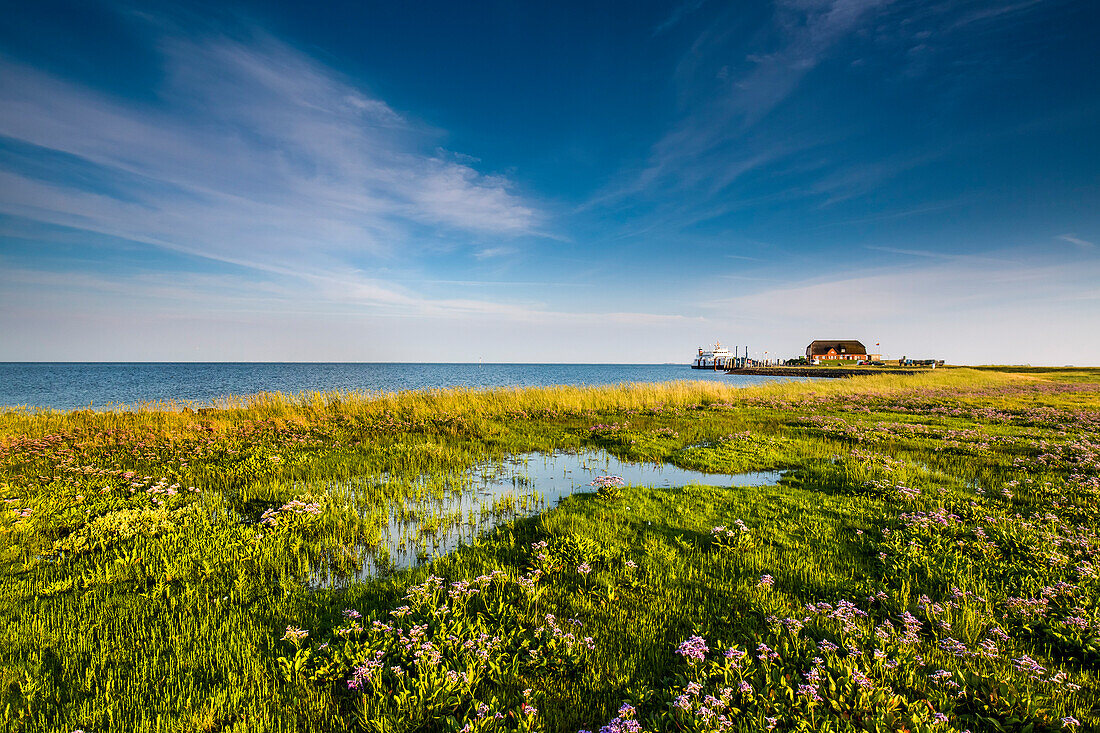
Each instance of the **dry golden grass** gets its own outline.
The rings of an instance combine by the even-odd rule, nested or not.
[[[535,388],[500,388],[484,390],[461,388],[390,393],[370,392],[304,392],[296,394],[273,392],[219,398],[214,409],[202,408],[192,403],[148,402],[110,411],[75,410],[70,411],[11,409],[0,411],[0,437],[35,437],[85,428],[100,430],[143,430],[158,434],[189,432],[201,410],[202,423],[217,430],[243,421],[311,419],[323,414],[365,417],[389,414],[407,419],[461,416],[468,420],[516,413],[644,410],[660,406],[677,407],[719,403],[736,404],[764,399],[791,400],[807,396],[823,397],[862,394],[888,395],[925,389],[959,390],[1009,384],[1042,376],[954,369],[911,375],[886,374],[854,378],[780,382],[744,387],[710,381],[683,381],[663,383],[631,383],[614,386],[559,386]]]

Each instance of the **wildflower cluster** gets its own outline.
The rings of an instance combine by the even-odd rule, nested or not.
[[[405,603],[381,618],[367,618],[356,609],[345,609],[343,623],[333,629],[328,640],[314,645],[303,660],[301,678],[314,684],[340,684],[351,693],[362,695],[361,703],[370,720],[395,722],[425,715],[446,713],[467,722],[466,733],[494,730],[530,730],[538,718],[537,696],[528,689],[521,698],[503,702],[489,691],[503,689],[517,679],[546,678],[579,672],[595,642],[582,634],[577,619],[560,620],[554,614],[529,611],[524,583],[507,578],[500,570],[468,580],[448,582],[434,575],[406,590]],[[283,638],[297,642],[301,631],[291,627]]]
[[[712,528],[711,533],[715,545],[720,548],[730,550],[744,550],[753,546],[753,540],[751,530],[742,519],[735,519],[731,528],[721,524]]]
[[[1006,660],[996,653],[994,643],[1005,636],[998,627],[991,628],[985,641],[976,652],[959,640],[943,639],[937,644],[947,658],[984,659],[999,665],[999,672],[983,675],[973,672],[971,663],[954,672],[927,664],[923,633],[927,625],[908,610],[896,617],[877,617],[849,600],[806,605],[804,617],[772,618],[768,633],[745,648],[708,643],[704,637],[695,634],[674,647],[683,665],[670,686],[658,693],[646,716],[650,729],[718,733],[754,720],[760,723],[745,730],[770,730],[785,721],[806,730],[834,730],[846,720],[874,730],[942,731],[971,729],[991,705],[1022,725],[1049,725],[1051,704],[1059,695],[1079,688],[1067,685],[1064,674],[1050,675],[1042,664],[1027,656]],[[603,730],[624,731],[622,713]],[[1042,680],[1045,686],[1025,692],[1030,680]],[[1077,725],[1072,717],[1058,719],[1059,727]],[[930,671],[914,675],[914,670],[931,667]]]
[[[323,514],[323,508],[319,502],[305,502],[299,499],[295,499],[277,509],[272,508],[266,510],[261,517],[259,523],[264,525],[275,526],[279,523],[280,518],[292,516],[301,516],[308,517]]]
[[[622,494],[621,489],[625,484],[624,480],[621,476],[613,475],[603,475],[595,478],[589,485],[597,487],[597,495],[601,498],[607,500],[611,500],[620,498]]]

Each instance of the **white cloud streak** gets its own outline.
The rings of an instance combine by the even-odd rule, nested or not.
[[[7,288],[38,281],[69,304],[94,302],[103,314],[114,303],[116,321],[138,306],[172,319],[192,309],[206,313],[216,303],[230,316],[258,306],[277,313],[332,309],[393,317],[484,319],[516,323],[669,323],[682,317],[662,314],[565,312],[542,303],[470,299],[457,292],[431,297],[372,272],[430,273],[433,251],[465,245],[473,262],[519,253],[516,245],[483,243],[534,234],[545,216],[516,193],[507,177],[480,173],[468,157],[439,150],[437,136],[326,67],[275,39],[261,35],[248,44],[221,38],[166,38],[161,45],[166,76],[156,104],[119,100],[0,57],[0,135],[37,147],[25,155],[53,154],[110,185],[89,185],[67,179],[65,166],[35,175],[14,164],[0,170],[0,213],[40,223],[105,235],[254,270],[274,288],[257,290],[255,278],[230,275],[200,280],[176,273],[163,277],[120,273],[109,277],[77,272],[48,273],[7,268]],[[261,305],[248,306],[248,293]]]
[[[422,152],[434,136],[331,70],[271,37],[260,36],[250,45],[215,37],[199,41],[168,37],[161,46],[166,74],[158,105],[120,100],[51,76],[8,59],[0,59],[0,135],[69,156],[112,183],[108,191],[73,185],[60,174],[52,179],[33,178],[15,167],[0,172],[0,212],[47,223],[80,228],[247,266],[318,270],[326,263],[365,256],[382,258],[415,255],[414,227],[471,236],[513,236],[531,233],[541,217],[536,208],[518,196],[507,178],[483,174],[451,155]]]
[[[732,43],[741,36],[742,13],[731,9],[696,39],[677,67],[675,75],[682,115],[653,146],[642,170],[627,173],[593,197],[584,208],[613,205],[628,198],[653,194],[665,198],[668,191],[696,191],[690,203],[658,217],[660,224],[676,223],[683,226],[713,218],[754,203],[743,199],[714,204],[713,200],[745,177],[766,168],[792,165],[792,159],[828,142],[819,130],[778,129],[760,123],[796,91],[803,79],[827,57],[839,43],[869,21],[876,10],[891,0],[778,0],[771,20],[757,32],[757,39],[769,38],[761,52],[745,54],[745,43]],[[823,195],[820,191],[784,192],[784,196]],[[838,197],[846,190],[845,181],[837,181]]]
[[[475,252],[474,256],[478,259],[481,260],[501,257],[513,254],[517,251],[511,247],[488,247]]]
[[[749,56],[753,64],[747,72],[733,79],[718,93],[708,98],[655,145],[652,164],[643,176],[655,180],[668,170],[676,170],[686,161],[701,164],[714,149],[741,137],[794,91],[804,76],[816,67],[833,46],[855,28],[874,9],[888,0],[784,0],[777,3],[774,24],[783,39],[773,52]],[[732,164],[732,172],[722,177],[726,184],[734,178],[793,151],[788,147],[751,150]],[[697,60],[710,60],[725,47],[725,33],[710,31],[691,49],[691,63],[680,72],[694,78]],[[723,154],[717,166],[730,171],[732,162]]]
[[[1087,251],[1094,249],[1096,245],[1092,242],[1083,239],[1071,234],[1058,235],[1057,239],[1073,244],[1082,250]]]
[[[263,281],[231,274],[210,278],[178,273],[102,274],[7,268],[2,279],[9,293],[48,289],[61,301],[118,322],[134,309],[176,322],[190,313],[223,313],[228,320],[261,310],[272,320],[294,316],[322,318],[326,312],[453,322],[457,320],[521,324],[674,323],[683,317],[663,314],[569,312],[537,302],[505,302],[462,297],[461,290],[432,298],[371,271],[429,272],[437,238],[468,244],[470,260],[481,261],[519,253],[518,246],[481,243],[534,234],[544,215],[517,194],[506,177],[479,173],[469,157],[438,150],[433,134],[322,65],[268,36],[247,45],[219,37],[202,41],[168,38],[161,44],[166,74],[158,105],[120,101],[0,57],[0,135],[51,152],[109,182],[109,186],[76,185],[59,169],[36,177],[14,165],[0,170],[0,213],[119,238],[254,270]],[[33,321],[33,312],[11,303]]]

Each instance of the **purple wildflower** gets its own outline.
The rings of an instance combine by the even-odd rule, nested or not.
[[[679,645],[676,651],[680,655],[685,657],[692,663],[703,660],[710,649],[702,637],[695,635]]]

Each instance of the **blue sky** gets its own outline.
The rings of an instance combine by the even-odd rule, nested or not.
[[[819,0],[655,3],[325,3],[73,3],[48,0],[9,8],[0,20],[0,360],[688,361],[697,346],[719,339],[773,355],[797,355],[815,338],[858,338],[890,355],[933,356],[964,363],[1100,364],[1100,50],[1100,6],[1091,2]]]

